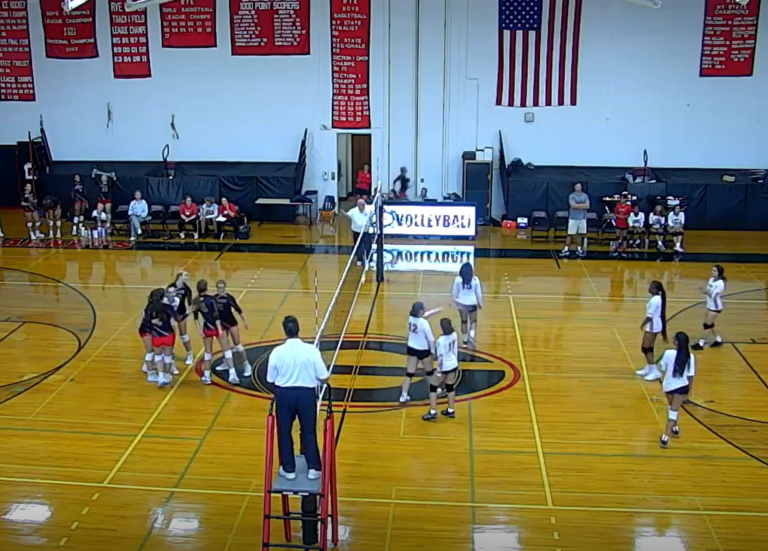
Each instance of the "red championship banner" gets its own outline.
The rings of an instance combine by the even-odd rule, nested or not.
[[[19,101],[32,102],[36,100],[34,85],[28,21],[28,0],[0,0],[0,101]]]
[[[229,0],[232,56],[273,56],[306,55],[310,53],[309,37],[310,21],[310,0]]]
[[[370,110],[369,69],[370,35],[370,0],[331,0],[332,79],[333,86],[332,107],[332,127],[342,129],[366,129],[371,127]]]
[[[166,3],[160,6],[162,33],[162,48],[215,48],[217,44],[216,33],[216,0],[178,0]]]
[[[146,10],[130,12],[125,12],[123,0],[109,0],[110,22],[112,41],[113,73],[115,79],[124,79],[147,78],[151,77]]]
[[[706,0],[700,71],[700,77],[748,77],[753,75],[754,63],[760,6],[760,0],[752,0],[743,5],[735,0]]]
[[[96,38],[95,13],[96,0],[89,1],[69,13],[64,12],[61,0],[40,0],[45,44],[46,57],[54,59],[90,59],[98,57],[98,50]]]

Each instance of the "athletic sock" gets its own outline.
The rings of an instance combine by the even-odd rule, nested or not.
[[[716,335],[715,337],[715,341],[718,342],[722,342],[722,337],[720,335]]]
[[[700,339],[698,344],[700,345],[698,346],[704,347],[706,344],[706,340],[704,339]]]

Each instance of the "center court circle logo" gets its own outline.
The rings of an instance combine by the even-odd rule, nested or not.
[[[403,339],[391,336],[373,335],[364,339],[360,335],[345,336],[336,363],[331,381],[333,401],[337,403],[346,402],[351,409],[365,410],[399,407],[400,386],[404,375],[406,345]],[[458,402],[474,400],[497,394],[513,387],[520,380],[520,372],[513,364],[500,357],[480,351],[461,350],[459,357],[461,370],[456,389]],[[254,368],[253,375],[250,379],[241,378],[241,385],[231,385],[227,380],[227,370],[217,371],[215,367],[220,366],[223,360],[220,354],[213,359],[213,385],[230,391],[260,399],[271,399],[274,388],[266,379],[268,358],[271,351],[284,341],[278,340],[246,345],[248,357]],[[423,371],[418,371],[411,387],[412,403],[426,401],[428,397],[428,384]],[[321,352],[332,352],[338,344],[338,340],[330,339],[321,343]],[[355,366],[358,351],[363,343],[365,352],[359,366]],[[202,368],[199,362],[196,368],[199,375]]]

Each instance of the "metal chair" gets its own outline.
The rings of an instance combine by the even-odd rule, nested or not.
[[[120,205],[113,214],[111,221],[112,231],[114,234],[118,234],[122,233],[128,235],[130,227],[130,223],[128,213],[129,209],[128,205]]]
[[[556,240],[560,237],[564,239],[567,235],[568,231],[569,215],[569,211],[565,210],[560,211],[556,211],[554,215],[553,227],[554,227],[553,235],[553,239]]]
[[[538,237],[540,239],[549,240],[549,233],[551,226],[548,214],[544,211],[538,210],[532,212],[530,220],[530,237],[532,241]],[[545,234],[537,236],[536,232]]]

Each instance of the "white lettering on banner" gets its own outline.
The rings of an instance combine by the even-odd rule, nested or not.
[[[383,258],[384,270],[389,271],[399,271],[408,272],[427,271],[447,273],[457,273],[462,264],[468,262],[474,266],[475,246],[408,245],[395,245],[385,244]],[[375,269],[375,265],[371,264],[371,270]],[[375,245],[373,251],[378,250]]]
[[[385,234],[392,235],[456,237],[476,237],[476,209],[474,205],[468,205],[445,203],[410,204],[406,203],[392,203],[384,206],[384,214],[383,229]]]

